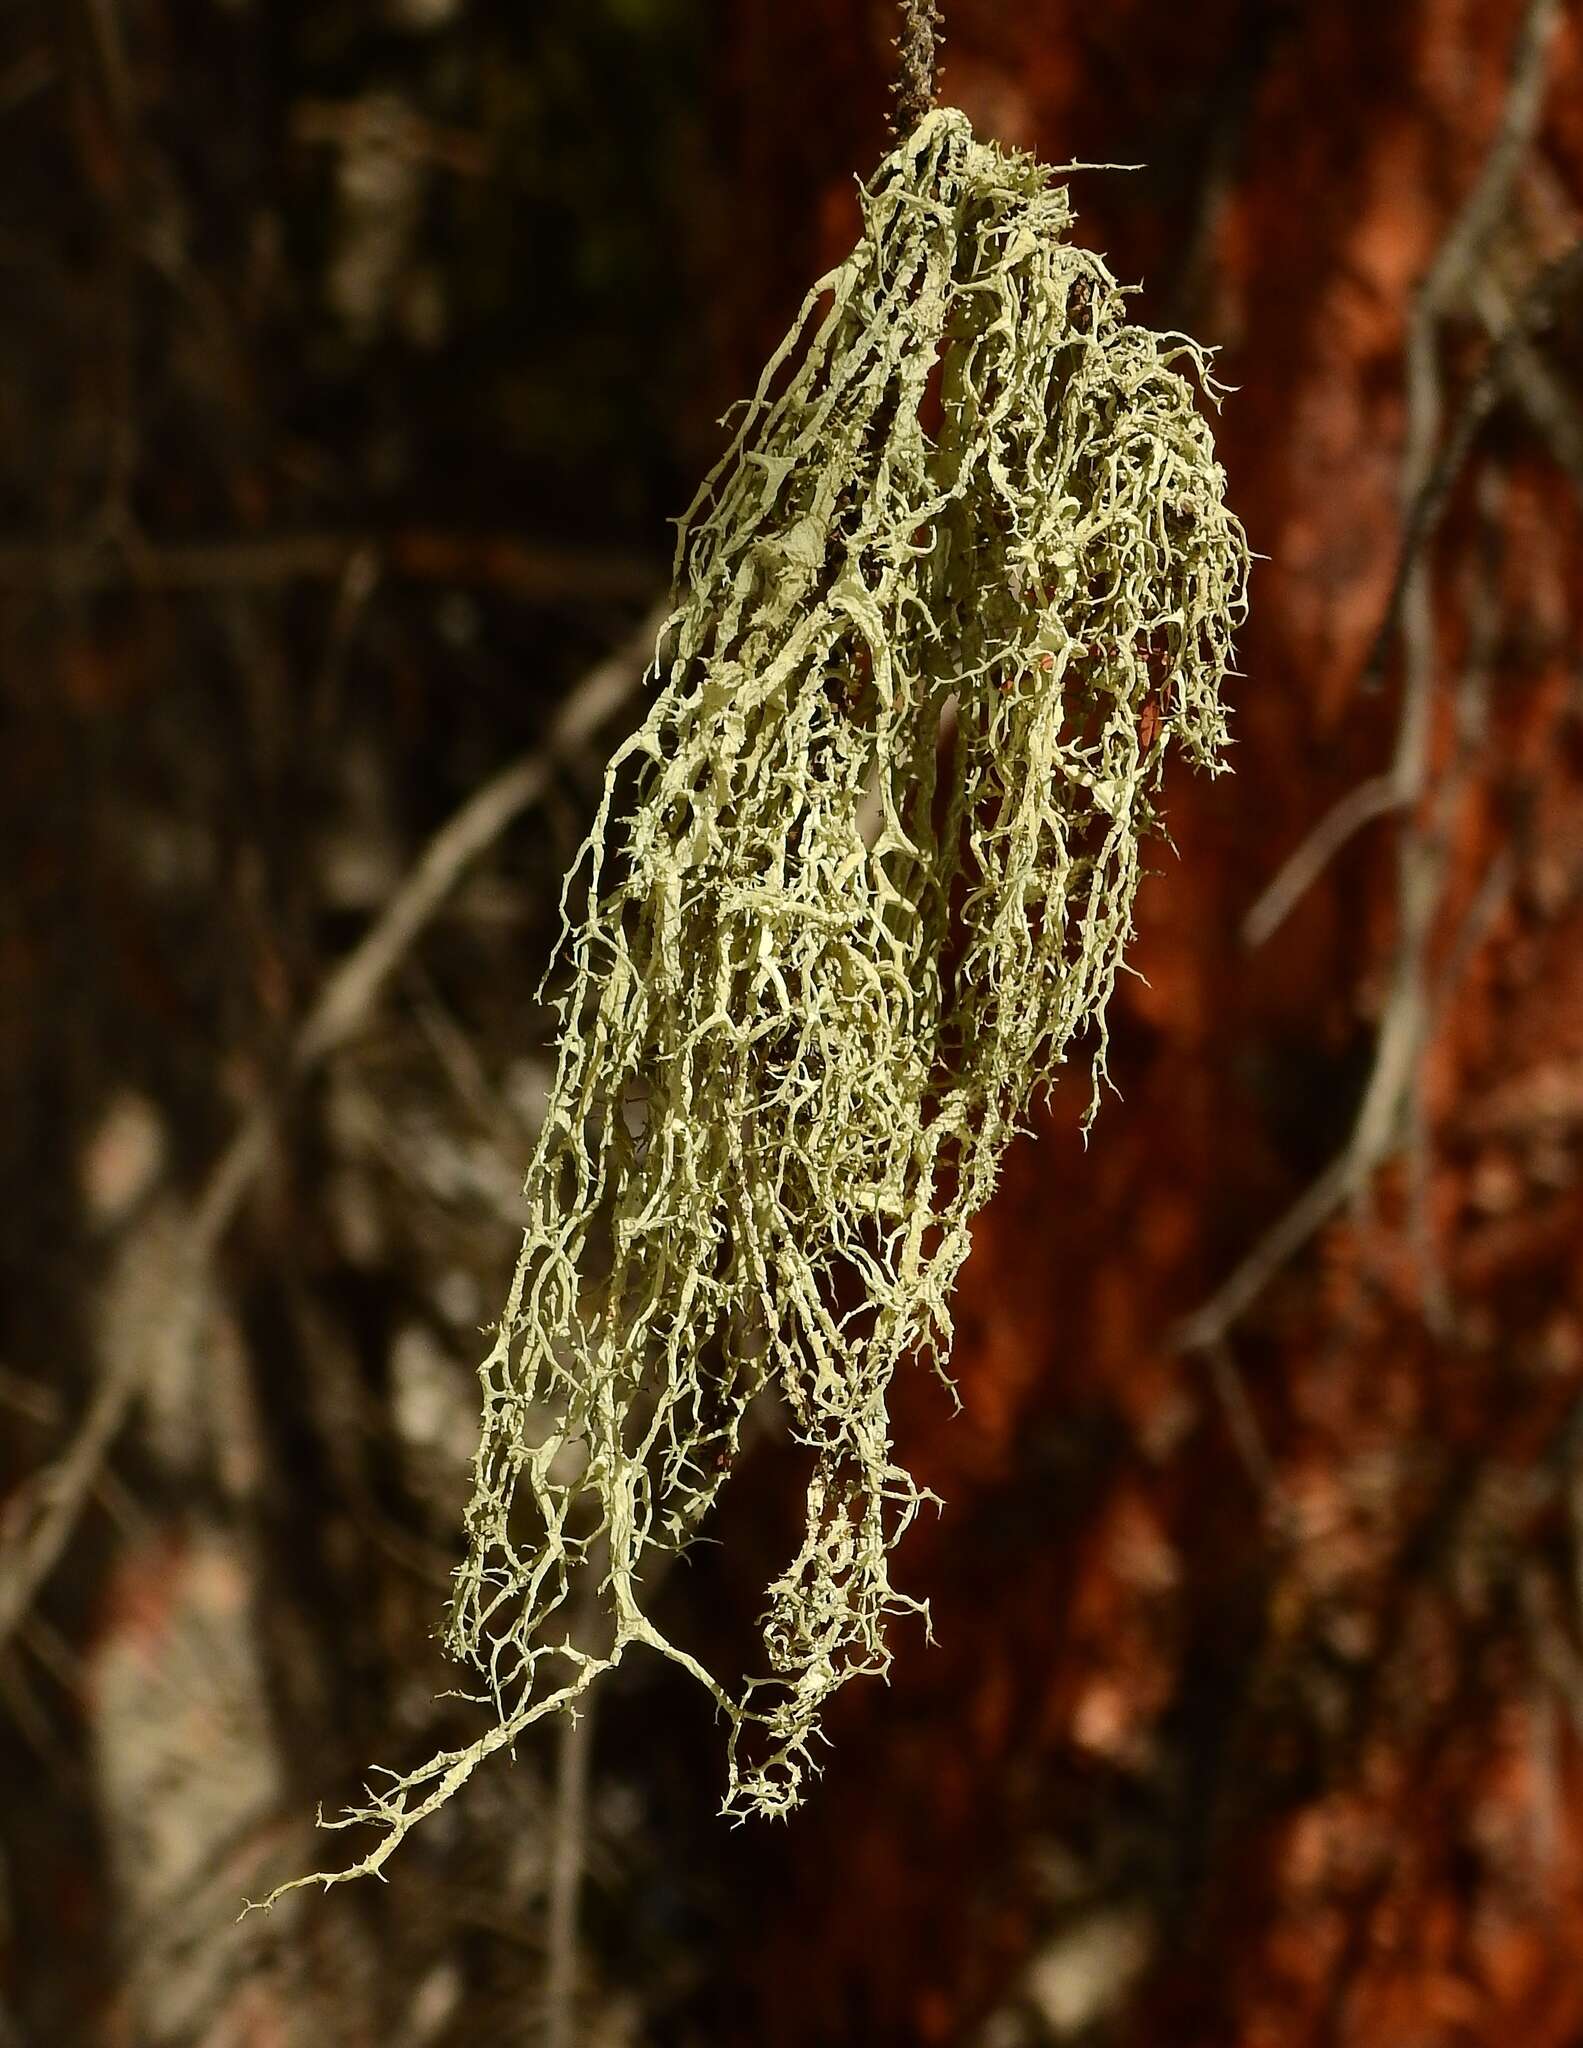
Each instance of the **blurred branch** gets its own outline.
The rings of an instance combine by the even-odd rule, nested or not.
[[[0,591],[51,591],[63,595],[131,588],[173,593],[274,588],[294,582],[340,582],[358,559],[374,559],[389,573],[416,582],[467,584],[501,589],[514,597],[534,601],[568,597],[604,603],[648,598],[659,576],[654,562],[614,552],[541,546],[502,536],[457,534],[417,529],[385,536],[315,533],[179,544],[141,542],[125,550],[96,546],[0,542]]]
[[[192,1337],[201,1291],[199,1281],[262,1168],[291,1092],[355,1032],[397,966],[472,862],[547,791],[559,761],[582,745],[628,699],[648,664],[666,609],[654,609],[612,655],[586,674],[564,699],[541,748],[515,761],[473,794],[437,833],[363,939],[330,975],[292,1038],[283,1088],[255,1105],[206,1181],[172,1265],[169,1315],[159,1323],[162,1343]],[[0,1555],[0,1656],[72,1537],[111,1446],[134,1406],[153,1363],[153,1342],[123,1347],[101,1380],[70,1445],[54,1466],[35,1476],[30,1492],[31,1526],[7,1539]]]
[[[1177,1341],[1184,1349],[1214,1352],[1266,1286],[1367,1182],[1403,1138],[1414,1150],[1413,1213],[1427,1307],[1440,1309],[1438,1278],[1429,1252],[1424,1204],[1426,1122],[1415,1084],[1421,1048],[1511,886],[1510,855],[1497,855],[1477,890],[1437,987],[1427,986],[1428,942],[1442,903],[1446,851],[1455,809],[1482,742],[1499,637],[1498,607],[1491,600],[1494,566],[1470,599],[1473,614],[1468,653],[1456,692],[1456,730],[1454,755],[1438,785],[1430,817],[1402,838],[1400,886],[1400,927],[1390,989],[1383,1006],[1373,1066],[1351,1135],[1339,1154],[1257,1242],[1218,1290],[1177,1329]],[[1492,472],[1481,491],[1482,522],[1489,533],[1498,532],[1503,478]],[[1402,802],[1395,774],[1361,785],[1355,796],[1385,793],[1393,810]],[[1278,903],[1274,884],[1259,901],[1284,914],[1291,902]],[[1296,878],[1296,856],[1278,876]]]
[[[1475,184],[1452,222],[1418,294],[1409,324],[1406,351],[1408,418],[1403,463],[1403,522],[1395,576],[1361,686],[1367,691],[1378,687],[1396,631],[1405,624],[1414,575],[1479,429],[1501,392],[1509,350],[1546,324],[1560,298],[1554,264],[1531,285],[1505,335],[1492,348],[1435,458],[1444,409],[1438,349],[1441,324],[1468,293],[1490,238],[1506,210],[1522,159],[1532,145],[1542,111],[1547,53],[1561,17],[1560,0],[1527,0],[1518,32],[1501,119]],[[1415,687],[1409,675],[1402,730],[1408,730]]]
[[[49,1713],[38,1697],[19,1658],[9,1654],[0,1658],[0,1702],[26,1743],[60,1787],[70,1786],[76,1761]]]
[[[1528,335],[1515,333],[1513,311],[1505,291],[1493,276],[1485,272],[1474,283],[1475,305],[1493,344],[1504,335],[1512,335],[1506,367],[1507,387],[1552,456],[1578,489],[1583,491],[1583,410]]]
[[[1450,495],[1467,459],[1479,430],[1506,392],[1532,380],[1533,342],[1553,323],[1570,295],[1583,286],[1583,243],[1579,243],[1543,268],[1524,293],[1465,396],[1439,454],[1415,494],[1405,526],[1393,585],[1361,684],[1365,690],[1377,689],[1388,661],[1391,641],[1402,622],[1410,580],[1421,555],[1436,533]]]
[[[1228,1343],[1219,1337],[1204,1347],[1211,1384],[1220,1403],[1233,1446],[1262,1505],[1279,1519],[1287,1518],[1288,1504],[1256,1412]]]
[[[1515,178],[1538,128],[1550,41],[1560,19],[1559,0],[1528,0],[1518,33],[1502,115],[1479,175],[1447,231],[1413,306],[1406,345],[1407,425],[1401,477],[1402,535],[1395,577],[1362,686],[1376,685],[1398,630],[1404,645],[1404,679],[1391,767],[1337,805],[1292,855],[1249,912],[1243,932],[1253,943],[1270,935],[1351,834],[1371,817],[1396,809],[1406,817],[1397,855],[1398,932],[1369,1078],[1350,1136],[1335,1158],[1252,1248],[1209,1299],[1177,1327],[1177,1341],[1186,1350],[1213,1350],[1270,1283],[1347,1201],[1361,1199],[1377,1169],[1406,1137],[1421,1154],[1423,1112],[1417,1076],[1432,1011],[1427,979],[1429,948],[1443,893],[1446,828],[1443,801],[1429,821],[1415,818],[1427,793],[1436,654],[1427,547],[1477,432],[1504,388],[1513,354],[1547,326],[1583,274],[1583,243],[1544,268],[1529,286],[1445,435],[1439,335],[1447,315],[1467,296],[1490,235],[1505,215]],[[1490,660],[1493,649],[1481,645],[1469,659],[1470,673]],[[1484,685],[1464,676],[1465,699]],[[1425,1268],[1426,1305],[1436,1284]]]
[[[1273,1226],[1254,1245],[1219,1288],[1176,1329],[1176,1341],[1180,1349],[1214,1351],[1279,1272],[1318,1233],[1343,1204],[1353,1184],[1354,1166],[1351,1144],[1309,1186]]]
[[[1450,962],[1434,987],[1429,942],[1443,912],[1458,812],[1476,778],[1488,735],[1490,698],[1498,664],[1503,622],[1501,583],[1507,488],[1505,470],[1488,463],[1478,476],[1475,494],[1479,547],[1472,562],[1466,603],[1467,645],[1453,693],[1450,755],[1429,800],[1404,837],[1399,853],[1399,901],[1403,931],[1417,930],[1417,950],[1410,964],[1417,1021],[1416,1036],[1403,1082],[1403,1131],[1408,1169],[1409,1234],[1423,1313],[1431,1326],[1444,1333],[1451,1326],[1452,1306],[1432,1225],[1430,1195],[1432,1132],[1422,1052],[1441,1021],[1449,997],[1493,916],[1498,897],[1490,898],[1488,884],[1503,866],[1497,857],[1452,941]],[[1426,647],[1420,659],[1433,663],[1433,648]]]
[[[486,143],[471,132],[431,122],[386,95],[373,93],[349,102],[306,100],[293,112],[292,139],[304,144],[352,150],[379,148],[412,162],[434,165],[463,177],[481,177],[489,169],[489,152]]]
[[[1506,312],[1498,330],[1498,341],[1467,401],[1420,507],[1430,506],[1429,525],[1418,545],[1432,532],[1479,424],[1507,390],[1518,400],[1557,463],[1583,490],[1583,413],[1532,341],[1574,284],[1583,285],[1583,243],[1543,272],[1516,313]],[[1410,799],[1392,772],[1365,780],[1340,799],[1288,857],[1243,918],[1242,939],[1251,950],[1266,942],[1352,837],[1375,818],[1401,810]],[[1400,622],[1407,583],[1398,579],[1364,681],[1382,673],[1390,634]],[[1497,331],[1491,296],[1480,287],[1480,303],[1488,328]],[[1538,295],[1544,317],[1535,324],[1531,310]],[[1410,576],[1417,550],[1403,561],[1403,574]]]
[[[61,1406],[57,1390],[16,1372],[0,1360],[0,1407],[9,1408],[30,1421],[46,1428],[55,1426],[60,1420]]]
[[[576,2048],[576,1975],[578,1951],[578,1907],[584,1867],[587,1796],[592,1748],[594,1693],[565,1710],[560,1731],[553,1830],[550,1857],[547,1936],[545,2048]]]
[[[1518,39],[1504,114],[1483,169],[1429,269],[1411,319],[1407,347],[1409,426],[1403,461],[1405,512],[1392,586],[1360,682],[1363,691],[1377,689],[1406,612],[1414,570],[1432,538],[1481,425],[1509,386],[1517,387],[1533,417],[1547,427],[1567,467],[1569,442],[1553,430],[1559,399],[1531,342],[1552,322],[1573,285],[1583,278],[1583,244],[1543,269],[1504,318],[1493,320],[1478,272],[1478,260],[1503,211],[1523,155],[1531,143],[1541,110],[1545,57],[1560,14],[1557,0],[1530,0]],[[1405,696],[1400,745],[1391,772],[1371,779],[1342,797],[1292,853],[1244,917],[1242,936],[1249,948],[1265,943],[1355,833],[1375,818],[1411,804],[1420,777],[1415,765],[1428,717],[1410,676]],[[1493,339],[1485,363],[1467,394],[1437,457],[1432,453],[1442,413],[1437,349],[1440,324],[1462,295],[1476,298]]]
[[[474,794],[434,837],[371,931],[329,978],[293,1041],[291,1066],[298,1079],[342,1043],[357,1026],[388,977],[472,861],[519,816],[543,797],[559,762],[587,741],[630,696],[652,657],[655,638],[668,612],[662,605],[651,612],[613,654],[589,672],[571,691],[553,720],[544,746],[510,765]]]
[[[1253,950],[1268,940],[1342,849],[1368,823],[1399,808],[1401,800],[1393,776],[1384,773],[1358,785],[1339,800],[1291,854],[1246,914],[1241,928],[1244,945]]]

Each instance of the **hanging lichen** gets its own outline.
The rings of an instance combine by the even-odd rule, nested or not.
[[[813,291],[680,528],[674,608],[659,641],[653,708],[611,764],[598,814],[568,888],[559,1064],[527,1185],[528,1227],[508,1306],[482,1373],[482,1433],[447,1646],[481,1678],[496,1721],[472,1748],[440,1757],[348,1817],[384,1827],[367,1871],[489,1754],[574,1697],[637,1642],[692,1670],[730,1720],[728,1809],[781,1815],[798,1801],[822,1704],[851,1676],[887,1668],[887,1619],[924,1605],[891,1584],[890,1555],[924,1495],[893,1457],[887,1395],[898,1366],[948,1357],[951,1289],[1009,1138],[1080,1032],[1091,1032],[1097,1102],[1106,1022],[1168,743],[1213,770],[1225,735],[1219,692],[1243,604],[1246,552],[1195,396],[1208,371],[1194,344],[1127,324],[1122,293],[1099,258],[1070,244],[1068,196],[1035,161],[977,143],[959,112],[924,118],[863,195],[863,239]],[[750,1402],[772,1387],[811,1465],[803,1546],[769,1590],[763,1673],[733,1691],[663,1637],[644,1609],[644,1571],[695,1534],[729,1473]],[[596,1648],[550,1625],[582,1580],[605,1620]]]

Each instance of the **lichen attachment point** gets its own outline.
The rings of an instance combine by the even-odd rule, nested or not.
[[[937,49],[942,19],[937,0],[899,0],[901,26],[896,42],[898,61],[893,132],[905,136],[918,126],[935,103],[937,95]]]
[[[660,638],[649,715],[612,760],[598,814],[566,891],[559,1062],[526,1188],[528,1224],[509,1304],[482,1372],[482,1434],[447,1640],[496,1716],[480,1742],[396,1781],[353,1816],[383,1827],[368,1872],[487,1755],[571,1700],[637,1642],[676,1660],[705,1684],[729,1723],[728,1811],[784,1815],[802,1795],[822,1705],[852,1676],[887,1669],[889,1620],[926,1608],[891,1582],[891,1554],[925,1496],[893,1455],[886,1396],[898,1368],[948,1358],[952,1287],[1010,1138],[1081,1034],[1090,1035],[1096,1101],[1105,1066],[1105,1008],[1122,958],[1163,761],[1171,745],[1213,771],[1226,738],[1220,692],[1243,607],[1247,552],[1196,396],[1212,384],[1196,345],[1127,323],[1122,292],[1099,257],[1071,244],[1068,195],[1033,159],[979,143],[958,111],[927,112],[865,189],[859,246],[813,289],[679,529],[674,608]],[[658,1556],[690,1542],[729,1476],[750,1402],[772,1389],[811,1466],[802,1546],[767,1592],[763,1670],[740,1688],[721,1684],[644,1612],[644,1582]],[[596,1593],[605,1631],[592,1650],[564,1639],[578,1584]]]

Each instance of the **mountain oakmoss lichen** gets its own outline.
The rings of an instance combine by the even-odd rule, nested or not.
[[[679,529],[674,607],[658,642],[653,708],[611,763],[599,812],[568,887],[559,1063],[526,1186],[528,1224],[510,1299],[482,1373],[483,1427],[446,1645],[479,1675],[493,1724],[475,1744],[395,1780],[344,1820],[383,1828],[365,1873],[478,1766],[642,1642],[694,1673],[730,1723],[727,1811],[783,1815],[799,1800],[822,1705],[850,1676],[887,1669],[887,1619],[926,1606],[892,1586],[889,1557],[925,1495],[893,1458],[886,1394],[898,1365],[947,1357],[951,1288],[1010,1136],[1079,1033],[1092,1031],[1095,1102],[1104,1072],[1106,1006],[1121,959],[1167,747],[1215,770],[1226,735],[1219,693],[1244,605],[1247,552],[1194,390],[1213,390],[1201,350],[1126,322],[1123,293],[1098,257],[1070,243],[1068,194],[1032,159],[978,143],[958,111],[926,115],[865,191],[859,246],[813,289]],[[768,1591],[764,1672],[733,1691],[665,1637],[644,1610],[644,1574],[698,1531],[731,1467],[749,1403],[769,1387],[812,1464],[802,1547]]]

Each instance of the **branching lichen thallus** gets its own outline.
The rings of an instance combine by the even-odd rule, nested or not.
[[[392,1781],[346,1818],[382,1831],[351,1875],[370,1871],[489,1754],[560,1709],[639,1642],[684,1666],[708,1689],[729,1724],[728,1810],[784,1815],[801,1797],[822,1705],[853,1675],[887,1670],[889,1619],[925,1604],[892,1585],[891,1554],[925,1495],[894,1457],[886,1397],[899,1366],[948,1360],[951,1290],[1007,1143],[1080,1034],[1090,1037],[1096,1102],[1105,1066],[1105,1011],[1125,945],[1164,758],[1172,746],[1214,771],[1226,736],[1220,692],[1244,604],[1247,552],[1199,401],[1213,387],[1200,349],[1133,324],[1103,260],[1071,242],[1068,194],[1035,160],[977,142],[960,112],[931,111],[863,190],[860,243],[811,293],[680,527],[673,609],[659,639],[649,713],[611,762],[600,807],[564,897],[558,1064],[527,1182],[523,1252],[482,1378],[482,1432],[446,1641],[493,1714],[479,1740]],[[658,1561],[697,1533],[732,1468],[748,1406],[770,1388],[810,1467],[802,1547],[768,1590],[761,1673],[731,1688],[662,1632],[644,1601]]]

